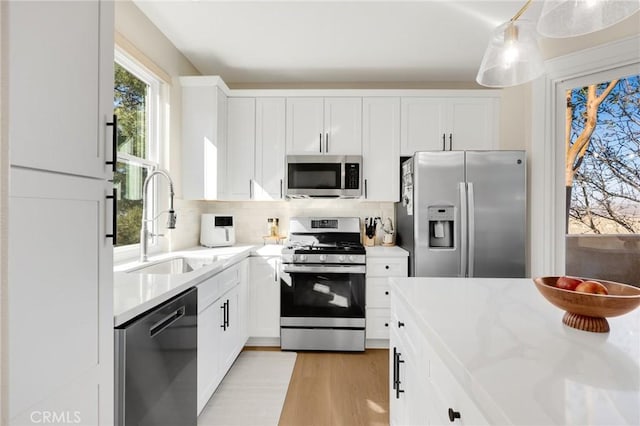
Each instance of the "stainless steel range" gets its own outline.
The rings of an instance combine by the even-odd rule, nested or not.
[[[360,241],[360,219],[340,217],[297,217],[289,219],[289,245],[283,249],[280,277],[281,297],[281,349],[288,350],[365,351],[365,249]]]

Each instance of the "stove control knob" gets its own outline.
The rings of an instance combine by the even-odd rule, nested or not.
[[[327,256],[323,254],[322,253],[319,257],[319,259],[322,263],[323,262],[327,260]]]
[[[354,255],[350,255],[349,257],[349,261],[351,262],[355,262],[356,261],[356,257]]]
[[[338,261],[340,262],[344,262],[345,260],[345,256],[343,255],[339,255],[338,257]]]
[[[298,258],[299,261],[305,261],[307,257],[306,255],[302,254],[303,255],[299,255]]]

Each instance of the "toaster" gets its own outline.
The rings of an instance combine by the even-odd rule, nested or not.
[[[215,247],[230,246],[235,244],[235,233],[233,221],[233,216],[228,215],[202,214],[201,219],[200,245],[208,247]]]

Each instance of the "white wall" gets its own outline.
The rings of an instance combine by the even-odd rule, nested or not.
[[[7,303],[8,298],[5,296],[8,286],[7,270],[8,226],[6,218],[8,217],[8,178],[9,174],[8,157],[8,127],[5,122],[7,114],[3,114],[6,103],[6,69],[7,65],[3,46],[5,22],[3,20],[3,10],[5,2],[0,2],[0,424],[7,424],[5,416],[8,399],[7,367],[8,361],[7,341],[8,341],[7,327],[8,321]]]

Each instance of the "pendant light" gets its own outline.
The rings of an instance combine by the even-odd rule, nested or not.
[[[560,38],[578,36],[604,29],[617,23],[629,17],[640,9],[640,0],[545,0],[539,20],[537,30],[543,37]]]
[[[539,50],[535,25],[530,21],[523,19],[519,20],[520,17],[529,6],[532,0],[528,0],[513,18],[497,27],[493,32],[477,75],[476,80],[479,84],[489,87],[508,87],[524,83],[535,79],[544,73],[544,66],[541,54]]]

